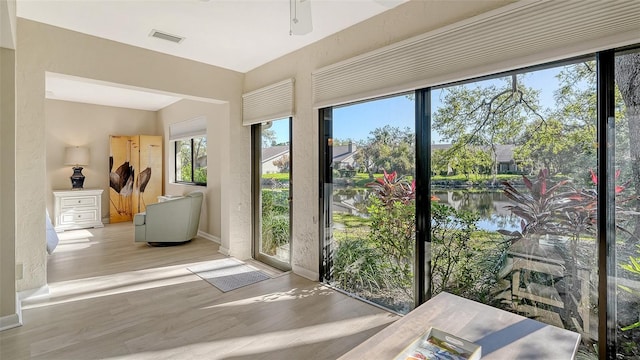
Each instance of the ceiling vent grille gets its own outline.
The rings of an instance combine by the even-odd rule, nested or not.
[[[180,36],[174,35],[161,31],[154,29],[153,29],[149,35],[149,36],[168,41],[176,43],[181,43],[185,38]]]

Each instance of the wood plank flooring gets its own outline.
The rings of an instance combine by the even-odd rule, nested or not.
[[[100,229],[81,230],[62,233],[60,245],[48,260],[49,297],[23,302],[23,326],[0,332],[0,360],[27,359],[275,359],[335,359],[396,320],[398,316],[344,295],[322,285],[290,273],[282,273],[254,261],[248,262],[268,273],[272,278],[225,294],[186,269],[191,265],[225,257],[218,253],[218,244],[197,237],[190,244],[174,247],[156,248],[133,242],[133,226],[130,222],[108,225]]]

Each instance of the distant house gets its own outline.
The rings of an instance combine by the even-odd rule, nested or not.
[[[350,171],[355,169],[357,165],[356,163],[355,156],[357,152],[356,145],[350,142],[348,145],[333,146],[333,165],[335,170],[342,171]],[[273,146],[262,149],[262,174],[279,173],[281,169],[273,163],[289,155],[289,145],[280,145],[278,146]]]
[[[289,155],[289,145],[280,145],[278,146],[273,146],[262,149],[262,159],[261,163],[262,167],[262,174],[267,174],[276,173],[280,172],[280,168],[273,163],[280,160]]]
[[[355,156],[357,152],[356,145],[349,141],[348,145],[333,146],[333,161],[334,169],[341,170],[353,170],[357,167]]]
[[[516,173],[524,170],[520,167],[514,157],[514,153],[516,146],[512,144],[508,144],[506,145],[496,145],[497,165],[497,170],[498,174],[511,173]],[[448,150],[454,145],[450,144],[431,144],[431,151],[444,150]],[[485,151],[489,152],[489,147],[483,147]],[[449,172],[450,174],[453,170],[449,167]]]
[[[516,146],[512,144],[507,145],[497,145],[496,151],[498,167],[497,171],[499,174],[508,173],[515,173],[520,172],[524,170],[523,168],[518,166],[517,162],[514,157],[514,153]]]

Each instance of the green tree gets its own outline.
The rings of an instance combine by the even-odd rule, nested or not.
[[[630,53],[616,56],[615,61],[615,78],[617,87],[624,106],[622,112],[626,120],[629,143],[629,159],[631,170],[631,175],[632,185],[635,191],[636,199],[640,199],[640,52]],[[634,235],[630,242],[631,244],[640,244],[640,221],[635,218],[635,224]],[[640,201],[636,200],[635,210],[640,212]]]
[[[597,129],[597,98],[595,62],[589,61],[574,64],[564,67],[557,77],[560,87],[553,93],[556,104],[555,111],[550,115],[562,124],[562,131],[554,141],[558,142],[565,142],[565,152],[558,152],[564,169],[558,170],[566,173],[582,171],[586,168],[594,168],[597,149],[594,145]]]
[[[640,52],[617,55],[615,61],[615,74],[616,90],[615,94],[616,112],[616,145],[615,149],[616,167],[622,170],[622,178],[629,178],[635,193],[634,199],[640,199],[640,70]],[[576,144],[582,144],[581,148],[574,150],[573,162],[575,167],[597,167],[593,160],[589,163],[581,158],[597,150],[591,145],[595,137],[597,114],[596,67],[595,60],[572,65],[565,68],[558,76],[561,86],[555,94],[556,102],[561,110],[555,114],[565,125],[574,131],[572,135]],[[640,220],[633,218],[633,235],[627,244],[631,245],[640,243]],[[640,201],[636,200],[632,206],[636,212],[640,212]]]
[[[369,173],[370,178],[373,178],[373,174],[382,170],[395,171],[403,175],[413,175],[414,171],[415,147],[415,136],[414,131],[409,128],[402,129],[388,125],[381,128],[377,128],[370,132],[370,137],[365,141],[359,142],[358,147],[362,150],[357,153],[356,158],[357,162],[363,167],[363,170]]]
[[[514,156],[520,163],[533,169],[548,169],[552,173],[571,173],[579,169],[583,169],[588,159],[595,157],[596,148],[592,145],[595,138],[595,126],[568,126],[563,122],[555,118],[550,118],[545,121],[539,120],[526,125],[523,143],[516,147],[514,151]]]
[[[499,84],[478,84],[473,88],[468,85],[453,86],[443,89],[441,101],[443,105],[433,115],[433,129],[437,131],[445,141],[451,141],[454,147],[450,155],[455,156],[457,151],[464,151],[464,145],[472,145],[486,147],[491,155],[491,168],[495,183],[497,172],[497,145],[504,144],[514,144],[522,135],[522,130],[527,121],[534,118],[545,120],[539,113],[538,98],[539,91],[531,89],[519,84],[518,76],[515,75],[497,80]]]
[[[333,139],[333,146],[345,146],[350,144],[348,143],[356,143],[351,138],[343,139],[339,139],[335,138],[337,139]]]
[[[431,167],[432,175],[448,175],[450,167],[449,166],[449,158],[445,149],[441,149],[431,151]]]
[[[478,147],[469,145],[463,142],[461,146],[452,148],[452,155],[448,156],[450,161],[449,163],[453,170],[464,175],[467,180],[470,180],[471,175],[477,175],[483,172],[483,169],[490,168],[494,164],[488,152]]]

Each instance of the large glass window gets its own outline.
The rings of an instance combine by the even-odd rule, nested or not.
[[[206,136],[199,136],[186,139],[175,140],[175,182],[182,183],[189,183],[199,185],[206,185],[207,181],[207,141]]]
[[[322,272],[324,280],[339,288],[401,313],[441,292],[448,292],[582,334],[577,359],[636,359],[640,357],[640,137],[640,51],[605,51],[591,56],[418,91],[412,96],[403,96],[320,110],[322,205],[324,211]],[[394,119],[378,128],[374,120],[383,118],[382,101],[394,101],[414,107],[417,127],[401,131],[393,128],[402,123],[404,107],[398,106]],[[362,153],[349,168],[340,162],[341,146],[352,145]],[[370,137],[358,137],[358,131],[370,131]]]
[[[324,126],[323,149],[325,155],[325,190],[328,196],[323,209],[325,218],[324,239],[325,258],[324,280],[336,287],[372,302],[404,314],[413,308],[413,268],[415,241],[415,155],[414,104],[411,96],[401,95],[332,109],[332,119]]]
[[[597,204],[597,122],[595,62],[593,58],[571,64],[523,72],[432,90],[432,160],[431,191],[434,196],[431,208],[431,281],[433,294],[446,291],[580,333],[583,340],[583,353],[594,353],[598,335],[598,266],[596,214]]]
[[[608,139],[614,139],[615,149],[610,155],[610,163],[607,169],[610,187],[609,193],[612,200],[608,205],[611,220],[614,224],[615,240],[612,244],[610,274],[614,281],[610,298],[615,312],[614,329],[610,329],[616,353],[611,355],[610,359],[640,359],[640,222],[638,218],[640,210],[640,139],[640,53],[637,49],[633,51],[616,53],[614,64],[615,96],[614,101],[615,123],[615,132]]]

